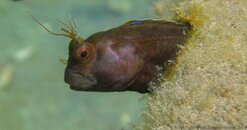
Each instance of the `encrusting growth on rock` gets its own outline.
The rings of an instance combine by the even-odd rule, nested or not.
[[[176,7],[177,15],[175,19],[185,22],[189,22],[193,26],[193,30],[188,41],[180,52],[175,64],[170,73],[169,78],[165,77],[161,79],[161,83],[153,87],[155,92],[151,95],[147,95],[148,103],[142,115],[141,129],[197,129],[244,129],[247,123],[247,63],[247,17],[247,1],[243,0],[185,0]]]

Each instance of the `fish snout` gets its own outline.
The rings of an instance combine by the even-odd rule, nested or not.
[[[94,76],[90,74],[77,72],[72,70],[73,69],[66,68],[64,76],[64,81],[68,84],[69,84],[71,89],[79,91],[82,91],[93,90],[96,85],[97,85],[97,81],[95,77]]]

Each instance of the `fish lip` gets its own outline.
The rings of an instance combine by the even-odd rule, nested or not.
[[[91,82],[96,82],[96,80],[94,76],[90,74],[81,73],[78,72],[73,74],[74,75],[79,75],[87,79],[93,81]]]
[[[80,72],[76,72],[70,75],[72,75],[71,77],[75,77],[75,80],[74,81],[73,81],[74,78],[72,78],[72,80],[66,80],[65,78],[65,82],[69,85],[72,90],[81,91],[85,91],[89,90],[94,89],[95,85],[97,84],[97,80],[96,79],[93,75],[89,74],[79,73]],[[82,86],[86,84],[79,83],[80,84],[74,83],[76,79],[77,81],[78,79],[80,83],[80,79],[82,80],[86,80],[85,79],[89,81],[90,83],[91,84],[87,84],[85,85],[87,86]]]
[[[89,74],[85,74],[77,72],[72,74],[74,76],[79,75],[79,76],[87,79],[93,82],[97,82],[94,76]],[[66,83],[70,85],[71,84],[70,80],[65,80]]]
[[[83,88],[76,86],[72,85],[68,86],[70,87],[70,89],[77,91],[93,91],[93,87],[87,88]]]

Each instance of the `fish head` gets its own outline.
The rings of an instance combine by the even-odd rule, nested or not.
[[[105,92],[122,91],[132,84],[138,76],[142,66],[142,61],[138,55],[136,54],[136,50],[134,46],[125,42],[118,42],[114,39],[105,38],[93,43],[83,39],[71,40],[69,47],[69,54],[68,63],[65,72],[65,82],[69,84],[71,89],[81,91],[92,91]]]

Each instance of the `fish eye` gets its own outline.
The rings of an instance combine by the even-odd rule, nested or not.
[[[83,58],[86,57],[88,53],[88,51],[87,50],[83,50],[80,55],[82,59]]]
[[[76,52],[76,59],[78,60],[82,60],[88,57],[89,53],[89,48],[88,48],[80,47],[82,48],[78,48]]]

